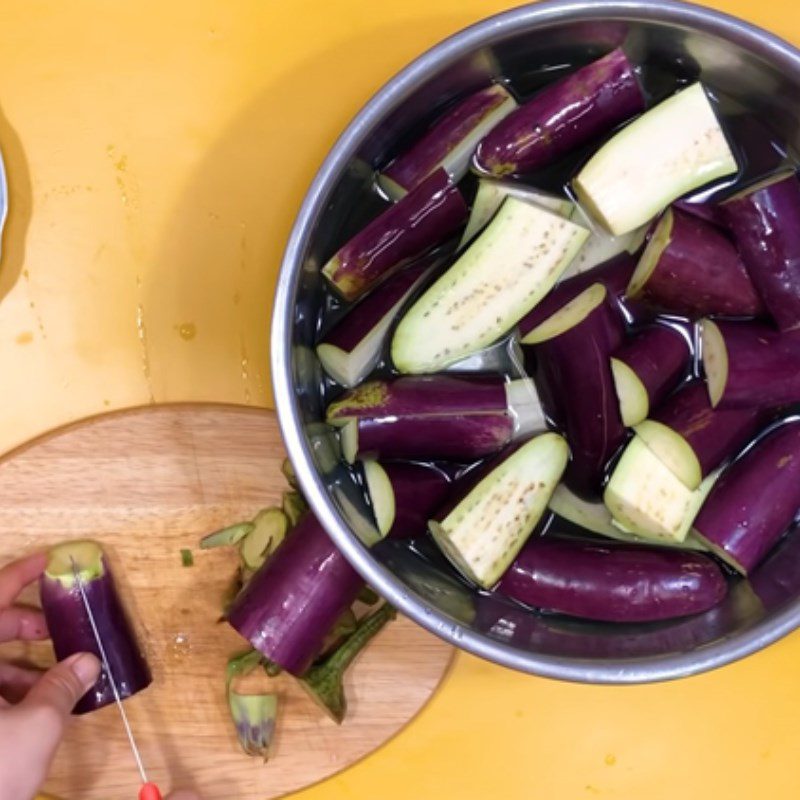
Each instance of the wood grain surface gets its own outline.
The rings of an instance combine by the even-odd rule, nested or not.
[[[380,635],[350,671],[347,683],[350,711],[346,723],[338,728],[285,676],[276,681],[281,704],[276,755],[265,765],[240,753],[227,713],[224,694],[224,668],[227,657],[247,646],[227,625],[218,623],[223,596],[235,572],[237,554],[229,549],[200,551],[196,545],[202,534],[252,515],[261,508],[278,502],[285,485],[279,467],[284,455],[274,413],[238,407],[185,405],[153,407],[96,418],[59,431],[9,455],[0,465],[0,563],[66,539],[89,537],[99,540],[107,550],[126,601],[138,625],[155,678],[153,686],[125,703],[149,772],[165,791],[177,786],[194,786],[209,800],[265,800],[305,786],[337,772],[382,745],[418,712],[438,685],[451,659],[453,649],[401,617]],[[115,707],[74,720],[45,790],[67,800],[130,800],[137,795],[138,778]],[[48,644],[0,647],[0,657],[31,660],[43,666],[53,661]],[[195,566],[182,567],[180,548],[192,548]]]

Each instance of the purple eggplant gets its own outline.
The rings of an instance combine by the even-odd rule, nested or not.
[[[469,95],[441,117],[411,148],[394,159],[377,179],[381,187],[392,199],[398,199],[417,186],[432,172],[441,167],[457,182],[462,178],[468,169],[470,160],[479,141],[502,119],[517,108],[517,104],[505,87],[499,84],[493,84]]]
[[[591,269],[573,276],[562,281],[520,321],[518,327],[521,338],[525,337],[535,328],[592,285],[598,283],[604,285],[612,297],[622,298],[636,266],[636,260],[628,253],[623,253]]]
[[[572,151],[610,131],[621,123],[645,109],[645,99],[633,66],[621,49],[615,49],[602,58],[579,69],[574,73],[546,87],[531,100],[503,119],[479,144],[475,156],[475,164],[480,171],[496,176],[528,173],[546,166]]]
[[[437,170],[397,203],[384,211],[351,239],[327,262],[322,271],[335,290],[347,301],[353,301],[406,264],[452,236],[467,218],[468,208],[458,188],[452,184],[445,170]]]
[[[680,211],[714,225],[720,227],[724,227],[724,221],[717,202],[687,199],[678,199],[672,204],[672,208]]]
[[[441,469],[431,464],[395,462],[380,462],[369,460],[363,463],[366,484],[369,497],[381,536],[396,538],[412,538],[426,533],[428,520],[444,502],[450,489],[450,476]]]
[[[755,323],[704,320],[702,324],[702,345],[703,363],[712,405],[721,409],[749,407],[771,408],[800,401],[800,330],[781,333],[766,325]]]
[[[761,564],[751,572],[747,581],[767,611],[773,611],[795,601],[800,590],[800,529],[795,525],[771,551]]]
[[[40,580],[41,603],[57,660],[61,661],[78,652],[91,652],[100,658],[100,653],[75,575],[77,570],[102,641],[113,679],[123,700],[148,687],[152,681],[151,673],[118,593],[107,561],[100,546],[90,541],[73,541],[56,546],[50,552],[45,570]],[[88,713],[115,702],[112,686],[104,669],[95,685],[83,696],[74,709],[75,714]]]
[[[528,333],[521,343],[535,345],[534,352],[541,395],[553,419],[562,421],[572,456],[565,480],[569,487],[579,495],[592,496],[599,490],[608,461],[624,441],[625,435],[610,365],[610,354],[620,346],[624,337],[624,328],[619,314],[603,284],[594,284],[552,316]]]
[[[343,453],[349,464],[360,458],[474,460],[497,452],[514,440],[546,427],[532,380],[524,379],[507,382],[500,377],[435,375],[402,377],[389,381],[372,381],[361,385],[330,405],[327,411],[327,422],[339,428]]]
[[[698,488],[702,479],[738,452],[757,432],[762,420],[761,410],[752,408],[723,410],[712,408],[705,385],[698,379],[684,385],[661,405],[651,417],[635,427],[636,432],[659,458],[691,490]]]
[[[348,389],[361,382],[377,365],[389,330],[403,305],[434,268],[427,259],[402,270],[384,283],[348,311],[347,315],[328,333],[317,347],[316,352],[325,371],[338,383]]]
[[[732,197],[720,206],[753,283],[761,296],[768,311],[783,332],[800,327],[800,189],[795,172],[780,173]]]
[[[791,524],[800,508],[800,422],[796,421],[784,424],[764,437],[725,471],[708,496],[693,524],[694,530],[709,546],[713,551],[739,571],[747,575],[760,562]]]
[[[496,591],[529,606],[581,618],[613,622],[647,622],[681,617],[706,611],[721,602],[727,591],[726,579],[713,560],[699,553],[614,543],[594,543],[537,536],[528,542],[499,583]]]
[[[648,417],[651,408],[656,408],[687,374],[691,356],[689,341],[686,336],[677,329],[666,325],[653,325],[641,331],[612,353],[611,366],[623,424],[631,428]]]
[[[335,546],[325,530],[312,514],[308,512],[277,551],[253,576],[233,603],[228,613],[228,623],[268,659],[293,675],[302,675],[321,652],[326,639],[340,617],[355,601],[365,582]]]
[[[671,208],[664,213],[649,240],[626,291],[626,297],[639,300],[658,310],[695,318],[708,315],[757,316],[764,312],[763,305],[733,244],[718,227],[677,209]]]

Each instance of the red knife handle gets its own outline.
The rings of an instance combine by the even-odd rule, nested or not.
[[[147,783],[142,785],[139,795],[139,800],[163,800],[161,793],[156,785],[152,783]]]

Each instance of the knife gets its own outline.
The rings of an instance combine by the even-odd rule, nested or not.
[[[138,796],[140,800],[162,800],[162,796],[157,786],[149,780],[125,710],[123,706],[116,682],[108,660],[101,636],[77,565],[74,558],[70,558],[75,579],[100,656],[103,670],[106,675],[128,739],[133,756],[141,778],[142,786]]]

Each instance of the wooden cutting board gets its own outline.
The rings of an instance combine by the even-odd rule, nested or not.
[[[0,464],[0,563],[68,538],[89,537],[99,540],[108,551],[123,594],[138,625],[155,678],[153,686],[125,703],[151,777],[165,790],[179,786],[197,787],[207,800],[265,800],[305,786],[341,770],[385,743],[421,709],[441,680],[452,658],[452,648],[400,617],[375,640],[350,671],[347,682],[350,712],[345,724],[338,728],[285,676],[276,682],[281,705],[276,753],[267,765],[241,754],[228,717],[224,693],[224,669],[227,657],[247,646],[225,623],[218,623],[223,595],[234,573],[238,555],[232,550],[199,551],[197,543],[202,534],[252,515],[262,507],[277,503],[286,485],[279,468],[284,455],[274,413],[239,407],[182,405],[151,407],[97,418],[63,429],[9,455]],[[138,790],[137,775],[115,707],[76,719],[60,751],[46,790],[66,800],[132,800]],[[26,658],[44,666],[53,660],[48,644],[0,646],[0,657]],[[182,567],[180,549],[193,549],[194,567]]]

